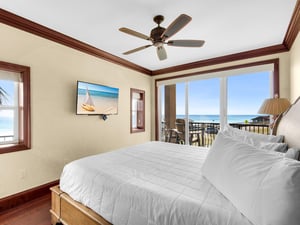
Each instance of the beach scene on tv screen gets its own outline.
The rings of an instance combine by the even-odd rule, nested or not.
[[[118,88],[110,87],[102,85],[83,82],[78,82],[77,97],[77,114],[117,114],[118,110],[118,96],[119,90]]]

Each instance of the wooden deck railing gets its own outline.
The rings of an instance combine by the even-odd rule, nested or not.
[[[220,123],[194,122],[189,122],[189,143],[193,145],[201,146],[205,146],[207,147],[211,146],[216,136],[220,129]],[[229,125],[236,128],[247,131],[252,132],[263,134],[269,134],[269,124],[243,123],[230,123]],[[165,142],[181,143],[181,144],[185,143],[183,131],[179,131],[176,129],[163,129],[162,135],[163,134],[162,140],[167,141]]]

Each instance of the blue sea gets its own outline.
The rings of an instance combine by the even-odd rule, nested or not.
[[[0,118],[0,136],[3,135],[12,135],[13,133],[13,118],[7,117],[4,117]],[[189,119],[190,119],[196,122],[212,122],[219,123],[220,121],[219,115],[189,115]],[[228,118],[228,122],[231,123],[243,123],[247,120],[249,122],[251,122],[252,119],[258,116],[259,115],[229,115]],[[185,118],[185,116],[183,115],[177,115],[177,118]]]
[[[118,94],[118,89],[116,89],[117,91],[113,92],[98,91],[96,90],[89,90],[89,94],[92,96],[95,96],[109,98],[118,98]],[[78,95],[86,95],[86,89],[78,89]]]
[[[194,121],[197,122],[209,122],[220,123],[220,119],[219,115],[189,115],[189,119]],[[260,115],[228,115],[228,123],[243,123],[246,121],[251,122],[253,118],[254,118]],[[180,118],[185,118],[185,115],[178,115],[175,117]]]

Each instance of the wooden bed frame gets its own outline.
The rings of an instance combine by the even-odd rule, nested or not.
[[[51,207],[50,211],[51,215],[51,224],[56,225],[60,224],[71,225],[113,225],[108,222],[102,217],[98,214],[78,202],[74,201],[69,195],[61,191],[58,186],[53,186],[55,187],[50,188],[51,192]]]
[[[58,186],[55,186],[50,189],[52,194],[52,200],[50,214],[51,212],[51,224],[54,225],[62,224],[67,225],[113,225],[89,208],[84,206],[78,202],[74,201],[69,195],[61,191]],[[291,147],[300,149],[300,139],[299,141],[300,133],[300,121],[299,117],[300,113],[300,96],[291,107],[284,113],[277,118],[273,131],[273,134],[280,135],[284,135],[286,143]]]

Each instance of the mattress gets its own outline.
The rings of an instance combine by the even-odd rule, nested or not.
[[[64,167],[60,181],[60,189],[69,194],[74,200],[78,201],[92,209],[114,225],[238,225],[251,225],[250,221],[244,216],[215,188],[201,174],[201,168],[209,149],[161,142],[149,142],[144,144],[133,146],[102,154],[87,157],[71,162]]]

